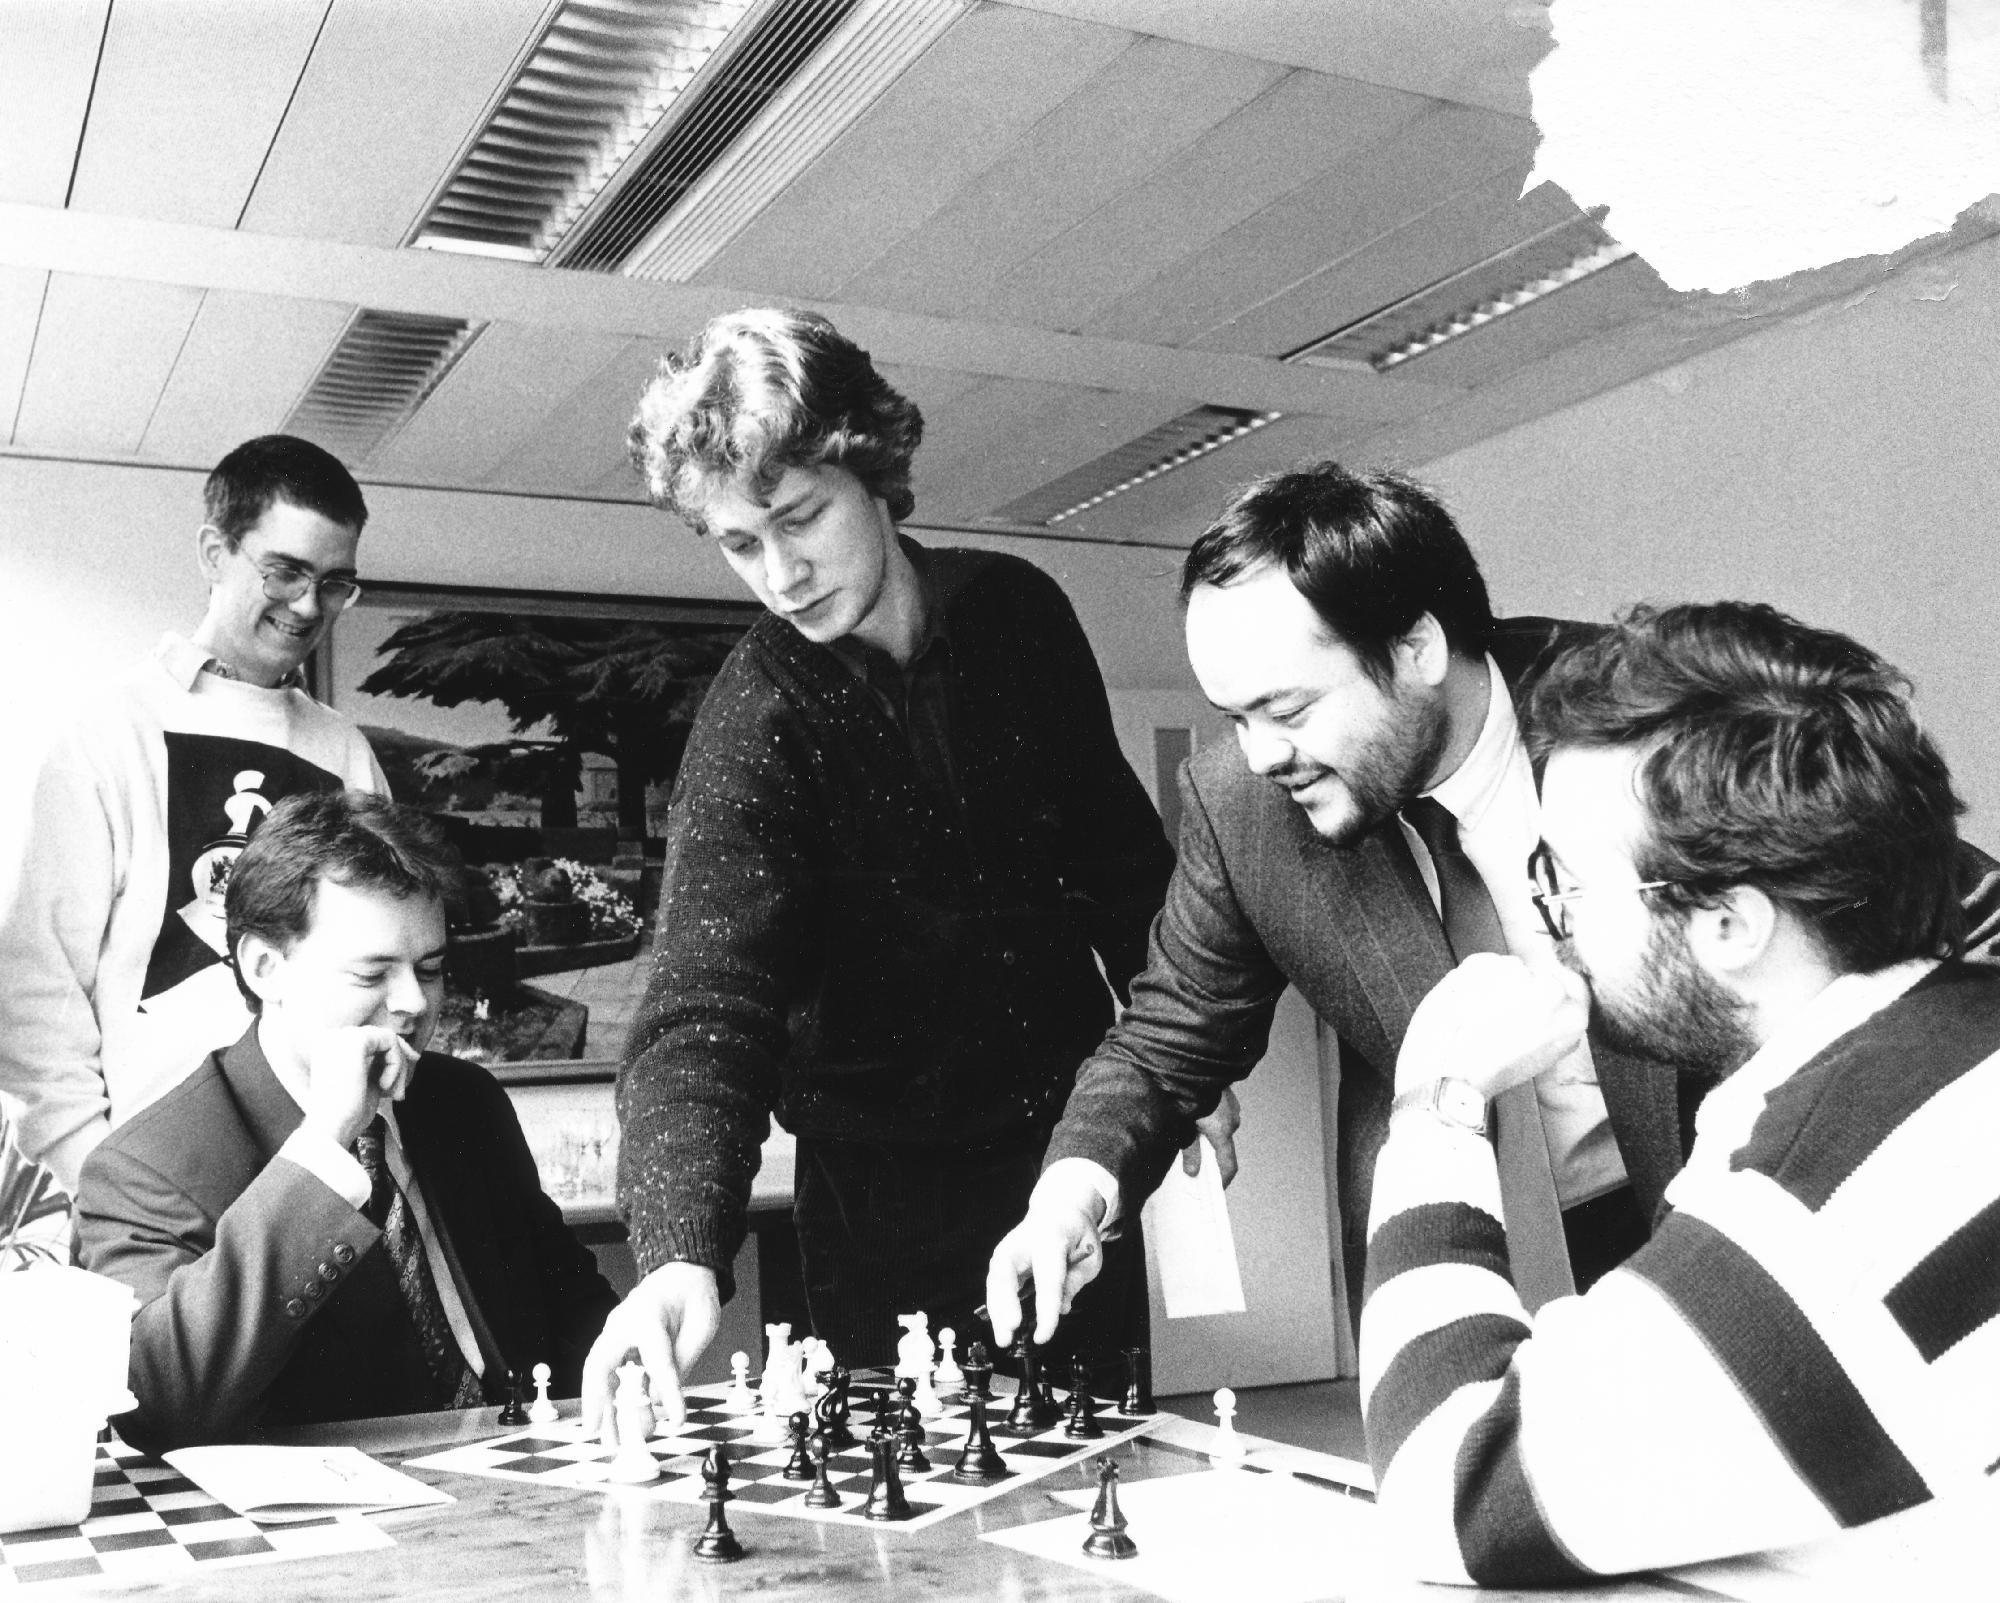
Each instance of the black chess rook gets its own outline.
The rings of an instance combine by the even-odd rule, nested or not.
[[[870,1442],[873,1471],[871,1490],[862,1511],[864,1519],[880,1522],[907,1520],[912,1517],[912,1511],[903,1490],[896,1461],[896,1442],[892,1439],[883,1439]]]
[[[1145,1348],[1135,1346],[1124,1349],[1126,1384],[1121,1411],[1127,1415],[1147,1415],[1156,1411],[1150,1388],[1150,1369]]]

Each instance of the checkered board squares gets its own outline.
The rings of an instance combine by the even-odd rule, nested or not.
[[[391,1546],[391,1536],[359,1516],[342,1515],[276,1526],[261,1526],[234,1513],[167,1466],[117,1441],[99,1444],[91,1511],[82,1523],[0,1535],[0,1593],[49,1581],[149,1582],[188,1576],[209,1568],[263,1563]]]
[[[1097,1416],[1103,1437],[1080,1441],[1064,1437],[1060,1424],[1026,1437],[1014,1436],[1003,1427],[1008,1398],[989,1407],[989,1430],[1008,1471],[1004,1479],[985,1485],[961,1485],[950,1478],[968,1430],[968,1411],[962,1400],[948,1404],[944,1415],[927,1423],[924,1451],[932,1463],[929,1471],[900,1473],[912,1517],[892,1525],[865,1522],[861,1512],[872,1484],[872,1462],[865,1442],[828,1457],[828,1479],[843,1501],[836,1509],[809,1509],[803,1501],[811,1483],[781,1478],[791,1455],[790,1443],[759,1439],[759,1418],[728,1401],[728,1387],[690,1387],[686,1422],[676,1434],[654,1437],[648,1444],[662,1471],[662,1479],[634,1487],[616,1486],[606,1478],[613,1451],[571,1419],[408,1460],[404,1466],[560,1486],[617,1490],[658,1500],[699,1505],[702,1501],[701,1456],[718,1441],[729,1446],[731,1510],[747,1509],[830,1523],[866,1524],[871,1529],[920,1529],[965,1511],[1014,1488],[1145,1433],[1158,1422],[1102,1410]],[[886,1371],[858,1373],[850,1395],[852,1432],[863,1439],[873,1419],[872,1395],[892,1388]]]

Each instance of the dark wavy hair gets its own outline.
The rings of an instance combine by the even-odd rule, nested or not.
[[[368,791],[299,792],[280,801],[256,828],[231,870],[225,894],[226,941],[233,969],[242,937],[254,934],[285,951],[311,929],[320,881],[327,880],[352,889],[380,890],[396,897],[435,899],[451,913],[463,906],[464,874],[461,858],[438,824],[426,814]],[[254,1013],[262,1006],[236,969],[237,985]]]
[[[329,452],[307,440],[282,434],[256,437],[233,448],[208,475],[204,487],[206,521],[220,531],[229,549],[237,549],[245,533],[280,499],[360,533],[369,515],[361,489],[345,466]]]
[[[1434,495],[1407,477],[1383,471],[1357,473],[1329,461],[1259,479],[1238,492],[1189,550],[1180,576],[1182,602],[1200,585],[1225,586],[1267,565],[1281,566],[1333,636],[1356,653],[1365,669],[1379,684],[1392,673],[1392,648],[1427,612],[1438,621],[1453,652],[1476,656],[1484,651],[1494,624],[1487,589],[1475,559],[1450,515]]]
[[[846,469],[900,521],[912,513],[911,467],[924,428],[920,410],[881,378],[868,354],[817,313],[757,308],[719,316],[698,333],[682,354],[665,356],[643,395],[628,434],[631,455],[655,503],[703,531],[702,507],[717,485],[744,482],[765,494],[787,468],[832,464]]]
[[[1724,603],[1632,608],[1604,635],[1556,660],[1534,691],[1529,722],[1538,756],[1563,747],[1643,747],[1635,779],[1648,821],[1634,864],[1641,878],[1672,882],[1659,896],[1668,906],[1712,906],[1734,885],[1757,887],[1810,927],[1841,972],[1870,971],[1909,958],[1949,955],[1961,946],[1966,930],[1956,875],[1957,818],[1963,810],[1943,758],[1916,721],[1905,676],[1846,635],[1810,627],[1764,604]]]

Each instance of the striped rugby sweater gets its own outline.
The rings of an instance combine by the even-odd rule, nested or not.
[[[1430,1118],[1398,1118],[1377,1164],[1360,1346],[1366,1430],[1392,1546],[1426,1579],[1532,1586],[1694,1562],[1806,1541],[1904,1509],[1985,1474],[2000,1456],[2000,973],[1920,961],[1838,980],[1704,1102],[1692,1153],[1652,1242],[1581,1297],[1564,1298],[1528,1318],[1510,1282],[1493,1151],[1480,1137]]]

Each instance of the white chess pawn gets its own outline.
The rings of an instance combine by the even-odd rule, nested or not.
[[[749,1380],[750,1360],[746,1352],[736,1351],[731,1354],[730,1360],[732,1381],[723,1403],[724,1408],[731,1412],[748,1413],[757,1407],[756,1398],[750,1387]]]
[[[530,1423],[541,1424],[555,1423],[559,1418],[559,1410],[548,1394],[552,1376],[550,1366],[544,1362],[538,1362],[532,1366],[531,1374],[536,1388],[535,1399],[528,1411]]]
[[[809,1410],[811,1405],[821,1394],[824,1388],[820,1385],[818,1376],[830,1370],[833,1361],[830,1346],[815,1336],[808,1336],[800,1343],[801,1363],[800,1397],[803,1406]]]
[[[658,1461],[646,1444],[654,1425],[654,1410],[647,1392],[647,1373],[639,1364],[629,1362],[619,1367],[619,1385],[614,1401],[616,1452],[606,1469],[606,1479],[619,1484],[643,1484],[660,1478]]]
[[[934,1374],[934,1383],[938,1397],[948,1401],[963,1389],[964,1375],[955,1358],[956,1333],[950,1326],[940,1329],[938,1340],[941,1351],[941,1357]]]
[[[1247,1456],[1247,1449],[1235,1430],[1234,1419],[1237,1409],[1237,1398],[1232,1389],[1225,1387],[1215,1391],[1213,1402],[1217,1419],[1216,1434],[1209,1452],[1210,1460],[1219,1467],[1230,1468],[1240,1467]]]
[[[934,1384],[931,1364],[925,1364],[916,1377],[916,1385],[912,1400],[916,1405],[920,1419],[933,1420],[941,1417],[945,1412],[944,1404]]]

